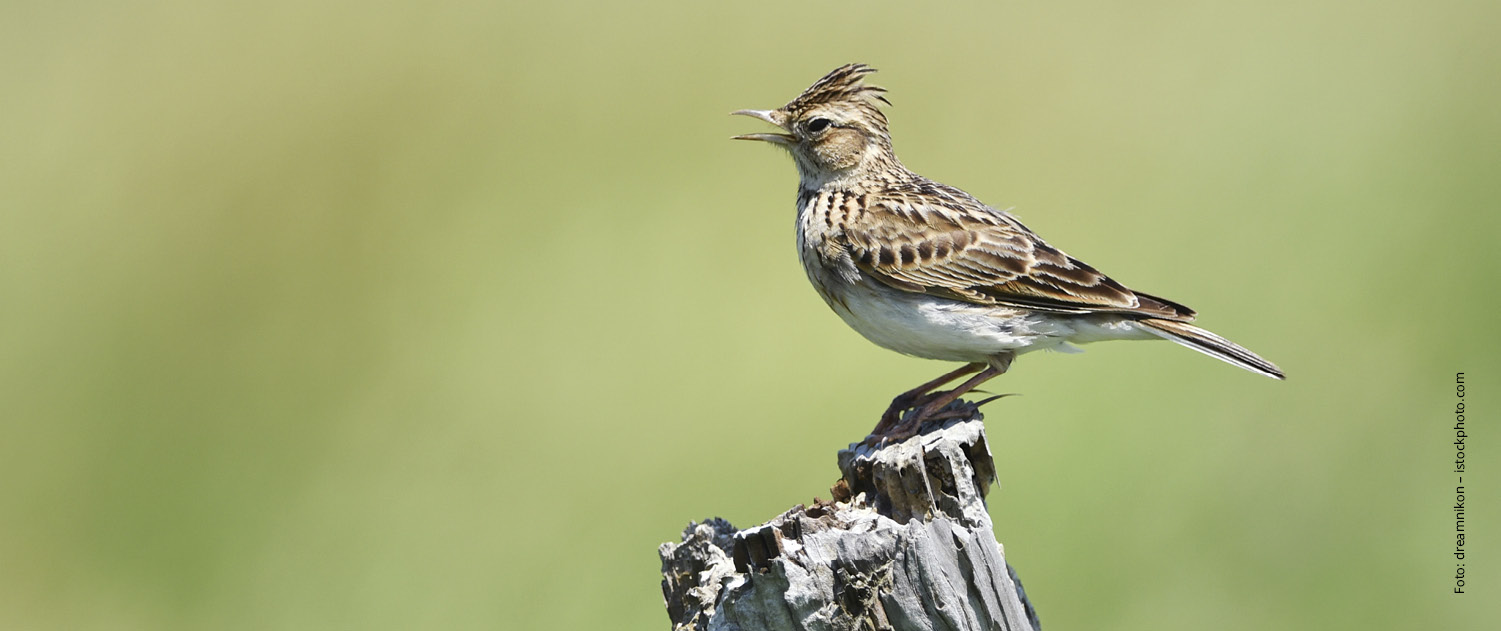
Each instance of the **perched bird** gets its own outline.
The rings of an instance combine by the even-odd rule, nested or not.
[[[1118,339],[1167,339],[1259,374],[1283,380],[1280,368],[1241,346],[1190,323],[1196,312],[1180,304],[1133,290],[1045,242],[1007,212],[992,208],[960,189],[925,178],[907,169],[896,157],[880,103],[888,104],[884,89],[862,82],[873,69],[860,63],[836,68],[778,110],[742,110],[732,113],[762,119],[786,132],[739,135],[735,139],[763,141],[785,148],[795,160],[800,179],[797,201],[797,236],[801,261],[814,288],[846,323],[875,344],[907,355],[969,364],[896,397],[871,435],[898,438],[909,436],[957,398],[1006,371],[1017,354],[1042,349],[1077,351],[1073,344]],[[970,373],[975,374],[953,390],[934,393],[936,389]]]

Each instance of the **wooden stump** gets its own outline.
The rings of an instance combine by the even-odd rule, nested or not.
[[[717,518],[688,525],[680,543],[660,545],[665,602],[674,630],[939,630],[1038,631],[1037,618],[996,541],[984,499],[996,475],[980,414],[957,403],[953,409],[972,413],[969,417],[932,424],[910,439],[873,448],[854,444],[837,455],[842,477],[833,487],[834,501],[796,506],[761,526],[740,530]]]

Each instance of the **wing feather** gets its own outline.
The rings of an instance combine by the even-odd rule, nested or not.
[[[1181,321],[1193,319],[1193,311],[1181,305],[1133,291],[1090,266],[1049,245],[1009,215],[987,207],[960,191],[946,187],[942,195],[867,195],[864,212],[843,226],[842,237],[859,268],[893,288],[982,304],[1005,304],[1073,313],[1122,312]]]

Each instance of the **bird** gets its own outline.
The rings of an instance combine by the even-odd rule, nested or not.
[[[885,89],[864,82],[875,69],[857,62],[835,68],[779,109],[732,111],[776,125],[780,132],[740,134],[733,139],[765,142],[788,151],[799,173],[796,229],[800,262],[816,291],[845,323],[876,345],[914,357],[966,363],[961,367],[895,397],[870,436],[898,439],[916,434],[922,423],[957,411],[949,404],[1008,370],[1018,354],[1047,349],[1078,353],[1077,344],[1111,340],[1165,339],[1261,375],[1282,380],[1286,375],[1275,365],[1247,349],[1194,324],[1195,311],[1179,303],[1134,290],[1046,242],[1008,212],[991,207],[961,189],[918,175],[897,159],[882,105],[890,105]],[[966,380],[947,392],[937,389],[968,375]]]

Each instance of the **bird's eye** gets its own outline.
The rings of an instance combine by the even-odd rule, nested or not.
[[[818,133],[830,126],[831,121],[825,118],[816,118],[807,123],[807,129],[813,133]]]

